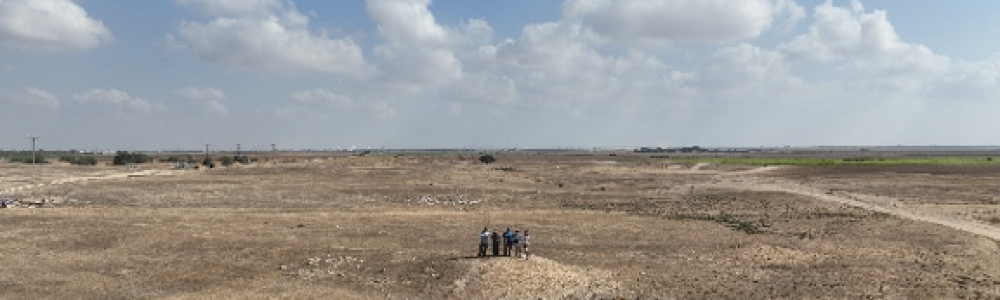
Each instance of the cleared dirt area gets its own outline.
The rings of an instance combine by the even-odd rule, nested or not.
[[[601,155],[499,155],[497,164],[482,165],[472,156],[295,157],[275,162],[210,170],[171,170],[165,165],[136,170],[108,167],[41,166],[31,170],[22,165],[0,164],[0,190],[22,199],[50,197],[57,201],[39,208],[0,208],[0,297],[11,299],[123,298],[456,299],[879,298],[1000,298],[1000,251],[993,233],[1000,231],[999,167],[752,167],[703,164],[675,164]],[[533,243],[531,260],[504,257],[476,258],[477,235],[483,227],[530,229]]]

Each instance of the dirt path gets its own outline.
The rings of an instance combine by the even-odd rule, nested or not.
[[[1000,228],[988,225],[972,220],[959,218],[951,216],[920,211],[902,204],[900,200],[895,198],[842,192],[830,192],[787,180],[772,178],[762,178],[751,176],[720,176],[716,183],[704,185],[710,187],[757,191],[784,192],[847,205],[884,213],[912,220],[937,224],[1000,241]],[[770,171],[770,166],[733,175],[750,175]]]
[[[138,177],[175,174],[177,172],[170,170],[143,170],[134,172],[120,173],[105,174],[86,176],[74,176],[53,180],[48,183],[43,183],[33,184],[9,188],[5,189],[0,192],[4,194],[34,189],[49,185],[57,185],[73,183],[84,181],[99,180],[117,179],[134,177]]]
[[[531,260],[515,259],[502,259],[474,260],[462,262],[466,269],[465,274],[451,284],[452,294],[456,299],[602,299],[621,294],[621,283],[616,281],[606,272],[565,265],[539,256],[533,256]],[[502,281],[509,284],[495,284]]]
[[[698,171],[705,167],[709,166],[711,164],[707,163],[696,163],[698,164],[693,165],[690,170],[693,171]]]

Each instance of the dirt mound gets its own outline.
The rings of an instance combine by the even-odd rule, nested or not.
[[[464,299],[590,299],[610,298],[620,293],[620,283],[610,279],[610,274],[604,271],[569,266],[541,257],[533,257],[529,260],[508,258],[472,259],[462,262],[468,269],[467,273],[452,283],[452,297]]]

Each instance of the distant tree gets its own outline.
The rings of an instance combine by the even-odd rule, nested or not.
[[[484,164],[490,164],[496,161],[496,158],[492,155],[486,154],[488,155],[483,155],[479,157],[480,162]]]
[[[202,161],[201,165],[208,166],[214,165],[214,163],[211,157],[206,156]]]
[[[252,162],[256,162],[258,158],[252,158],[248,156],[235,156],[232,158],[233,162],[237,162],[243,164],[248,164]]]
[[[230,166],[232,165],[234,161],[233,157],[228,156],[224,156],[220,158],[220,161],[221,165],[226,166]]]
[[[60,161],[66,162],[75,165],[96,165],[98,160],[92,156],[61,156]]]
[[[139,164],[152,162],[152,158],[145,154],[140,153],[136,152],[118,151],[115,156],[113,160],[113,165]]]
[[[85,156],[77,159],[76,160],[73,164],[78,165],[95,165],[97,164],[97,160],[95,157],[91,156]]]
[[[39,164],[43,164],[48,163],[48,162],[45,157],[41,154],[37,154],[34,161],[33,161],[31,156],[17,157],[13,157],[9,158],[8,162],[20,162],[28,164],[36,163]]]
[[[174,163],[181,162],[181,158],[175,155],[172,155],[168,157],[160,160],[162,162]]]

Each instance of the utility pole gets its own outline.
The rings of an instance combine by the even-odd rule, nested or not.
[[[35,171],[34,171],[37,160],[36,147],[36,142],[40,137],[36,135],[30,134],[26,134],[25,138],[30,139],[31,139],[32,145],[32,181],[36,180],[35,179]]]
[[[209,157],[210,152],[209,148],[211,144],[207,144],[206,142],[205,147],[205,156],[206,158]]]
[[[237,144],[237,149],[236,156],[239,157],[241,156],[241,144]]]
[[[31,139],[32,143],[32,165],[35,165],[37,156],[36,153],[36,142],[40,137],[36,135],[29,134],[25,134],[27,139]]]

